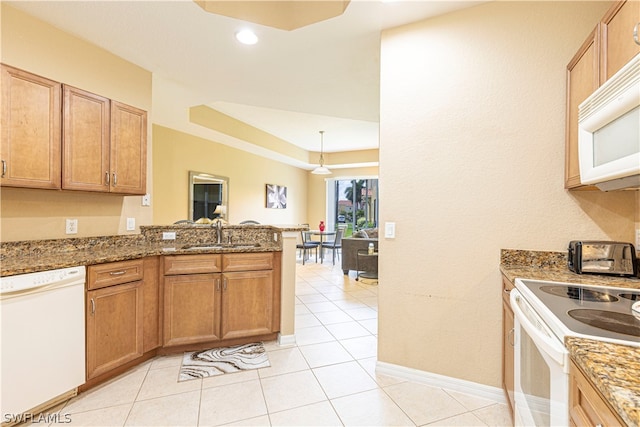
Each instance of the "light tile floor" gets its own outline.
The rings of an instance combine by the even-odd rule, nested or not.
[[[355,276],[345,277],[339,267],[331,264],[299,263],[297,267],[296,290],[296,346],[280,347],[274,342],[265,343],[271,365],[267,368],[177,383],[182,355],[157,357],[114,379],[71,400],[59,408],[65,425],[90,426],[203,426],[226,425],[251,426],[419,426],[426,425],[449,426],[510,426],[509,412],[505,405],[490,400],[375,373],[377,346],[377,286],[369,281],[355,281]]]

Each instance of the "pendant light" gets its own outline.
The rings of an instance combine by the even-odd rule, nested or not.
[[[324,131],[319,131],[321,136],[321,150],[319,162],[321,164],[310,173],[314,174],[323,175],[331,174],[332,173],[328,168],[324,166],[323,145],[323,137]]]

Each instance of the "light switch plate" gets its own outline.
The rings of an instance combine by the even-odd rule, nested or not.
[[[129,231],[134,231],[135,229],[135,218],[127,218],[126,226],[126,230]]]
[[[165,240],[175,240],[176,238],[176,232],[163,232],[162,235],[162,239]]]
[[[395,226],[396,226],[395,222],[385,222],[384,233],[384,237],[387,238],[395,238]]]
[[[141,202],[142,206],[150,206],[150,194],[146,194],[142,196],[142,198]]]

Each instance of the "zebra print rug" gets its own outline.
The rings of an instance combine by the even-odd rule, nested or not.
[[[178,382],[199,378],[203,378],[246,370],[257,369],[271,366],[267,354],[264,347],[263,342],[235,346],[185,353],[183,359],[179,375]]]

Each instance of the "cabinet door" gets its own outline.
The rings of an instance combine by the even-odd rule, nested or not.
[[[109,155],[110,99],[71,86],[63,85],[63,92],[63,178],[62,187],[66,189],[105,192],[109,192]]]
[[[598,46],[599,34],[598,27],[596,27],[567,66],[567,99],[565,149],[565,188],[570,189],[581,187],[586,188],[594,188],[581,185],[578,152],[578,106],[599,86],[598,63]]]
[[[87,379],[93,378],[139,357],[143,354],[143,302],[141,290],[142,281],[138,281],[87,292]]]
[[[273,272],[269,270],[262,271],[223,273],[222,312],[222,338],[225,339],[273,333]]]
[[[111,105],[111,192],[142,195],[146,193],[146,186],[147,112],[112,100]]]
[[[514,342],[514,316],[508,302],[503,299],[503,388],[507,396],[512,416],[514,413]]]
[[[1,119],[2,123],[1,146],[0,185],[5,186],[56,189],[61,189],[61,84],[6,65],[2,65],[1,72],[2,93],[1,98]]]
[[[193,274],[189,275],[164,276],[164,345],[169,346],[218,340],[220,339],[220,310],[221,278],[220,274]]]
[[[604,399],[573,361],[570,362],[569,381],[569,414],[571,424],[577,426],[621,426],[626,425],[610,407]]]
[[[636,0],[630,0],[616,2],[603,17],[602,25],[601,62],[600,73],[602,82],[607,80],[640,52],[640,40],[636,41],[639,36],[634,39],[634,28],[640,33],[640,2]]]

